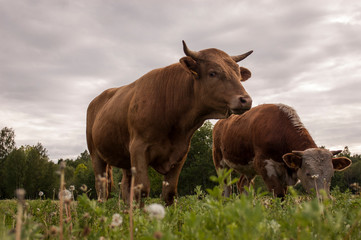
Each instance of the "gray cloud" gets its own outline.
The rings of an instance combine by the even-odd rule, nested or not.
[[[88,103],[98,94],[107,88],[128,84],[152,69],[162,67],[178,61],[183,55],[181,40],[186,40],[190,48],[197,50],[212,47],[221,49],[233,55],[253,49],[254,53],[240,64],[252,70],[253,77],[243,84],[253,98],[255,104],[280,102],[291,105],[296,109],[318,144],[334,149],[349,145],[351,152],[361,153],[360,128],[359,124],[361,105],[360,85],[361,67],[361,36],[358,32],[361,24],[361,4],[356,1],[347,1],[341,4],[336,1],[322,1],[317,4],[312,1],[300,1],[290,4],[285,1],[259,1],[255,2],[231,1],[190,1],[186,3],[177,1],[115,1],[111,0],[67,1],[41,1],[31,2],[14,0],[0,3],[0,102],[1,128],[6,126],[15,128],[17,145],[43,143],[52,159],[76,156],[86,148],[85,135],[85,114]]]

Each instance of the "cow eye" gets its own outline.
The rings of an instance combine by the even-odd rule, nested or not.
[[[210,78],[211,77],[215,77],[217,74],[217,73],[213,71],[209,73]]]

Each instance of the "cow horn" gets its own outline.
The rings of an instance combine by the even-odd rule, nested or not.
[[[292,151],[292,153],[300,157],[302,157],[304,153],[303,151]]]
[[[198,59],[199,55],[199,53],[195,51],[190,50],[187,46],[184,40],[182,40],[184,53],[187,55],[185,56],[189,56],[193,58],[194,59]]]
[[[253,50],[250,51],[241,55],[235,56],[231,56],[232,59],[236,62],[238,62],[244,59],[249,56],[249,55],[253,53]]]
[[[333,151],[329,151],[334,155],[336,155],[342,152],[342,150],[337,150]]]

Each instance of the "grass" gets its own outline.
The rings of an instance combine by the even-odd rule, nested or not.
[[[134,239],[276,239],[361,239],[361,198],[348,192],[342,193],[336,190],[332,192],[334,200],[326,200],[322,202],[305,195],[299,195],[292,189],[283,202],[281,200],[262,193],[256,193],[251,189],[248,195],[234,196],[226,199],[221,196],[216,187],[207,194],[198,188],[195,195],[178,198],[174,205],[165,208],[166,213],[163,219],[155,219],[142,209],[138,208],[133,209]],[[129,210],[121,201],[120,205],[118,199],[114,198],[103,203],[90,199],[84,194],[74,202],[70,202],[70,211],[63,216],[72,216],[64,219],[63,226],[64,239],[130,239],[129,220]],[[25,200],[21,233],[22,239],[59,239],[60,227],[59,201],[45,200]],[[18,209],[16,200],[2,200],[0,204],[0,239],[15,239],[16,218]],[[120,225],[112,223],[113,217],[116,213],[120,214],[122,220]],[[147,199],[145,205],[156,203],[163,204],[160,199]]]

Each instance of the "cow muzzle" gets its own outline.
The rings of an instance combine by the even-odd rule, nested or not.
[[[234,98],[229,106],[230,109],[233,114],[242,114],[252,108],[252,101],[251,97],[247,96],[236,96],[238,97]]]

